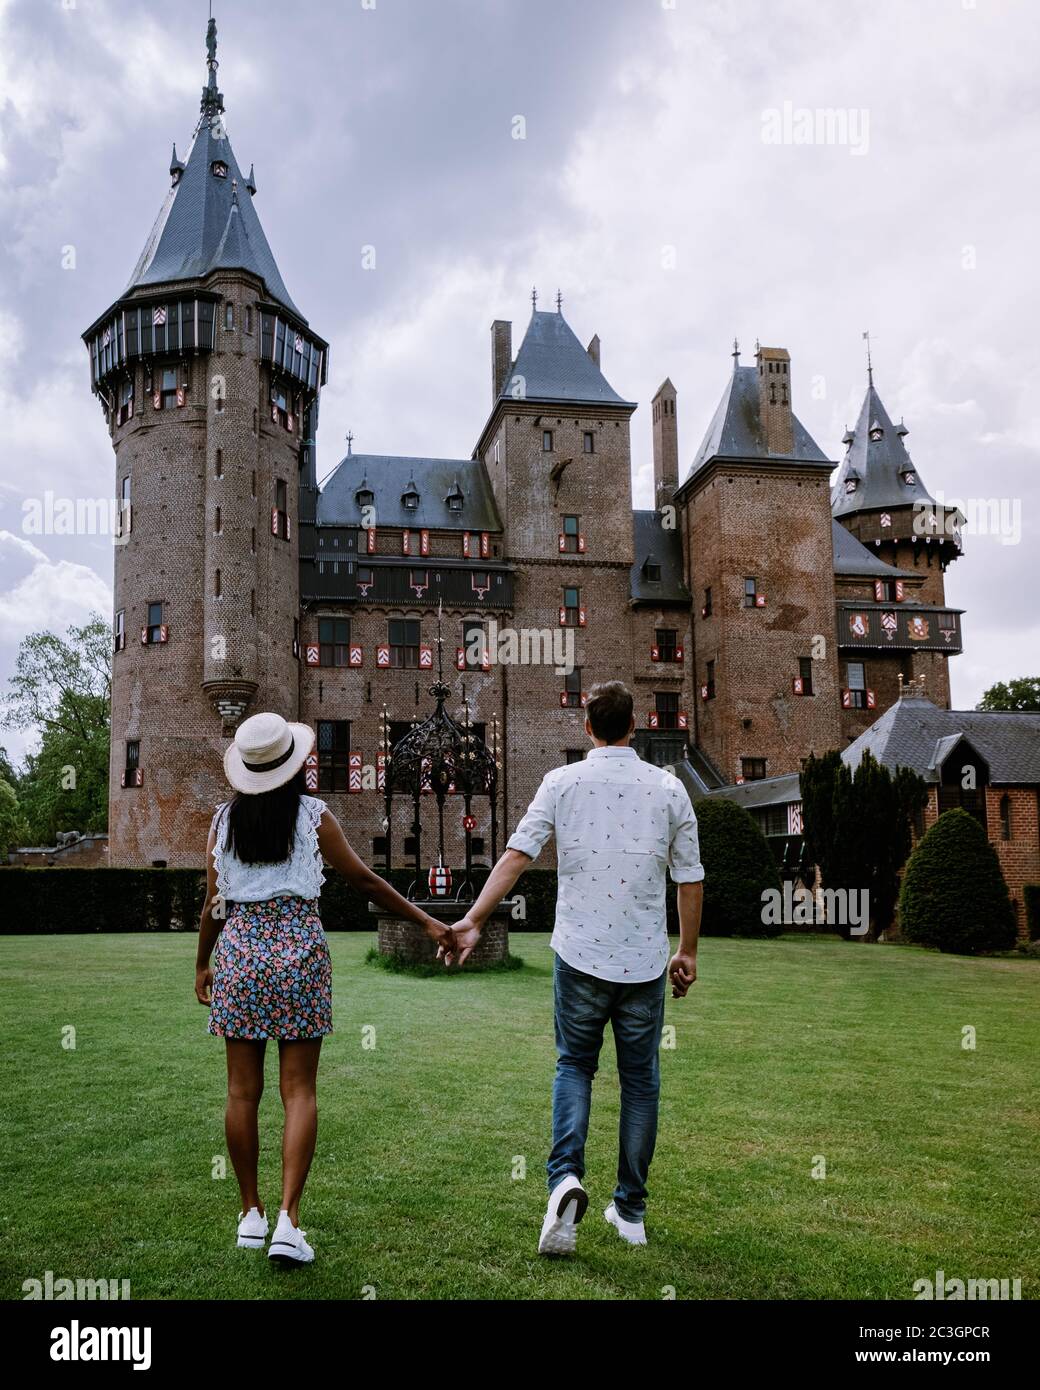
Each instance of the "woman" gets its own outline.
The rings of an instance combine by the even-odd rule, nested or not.
[[[257,1187],[258,1119],[267,1039],[278,1040],[280,1089],[285,1114],[281,1203],[269,1257],[289,1264],[311,1262],[315,1254],[298,1225],[299,1202],[315,1148],[317,1116],[315,1083],[322,1038],[332,1031],[331,959],[318,911],[323,858],[372,901],[401,917],[420,924],[438,944],[453,945],[451,932],[402,896],[360,861],[348,844],[339,823],[321,800],[305,794],[304,765],[315,741],[311,728],[266,712],[244,720],[224,758],[225,774],[236,795],[215,812],[207,845],[207,899],[201,915],[195,985],[198,1002],[210,1006],[209,1032],[225,1038],[228,1082],[225,1128],[228,1149],[241,1191],[237,1246],[261,1249],[270,1227]]]

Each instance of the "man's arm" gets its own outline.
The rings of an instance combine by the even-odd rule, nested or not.
[[[697,953],[703,898],[704,870],[699,857],[699,843],[696,820],[688,795],[680,785],[677,789],[672,808],[673,833],[669,849],[669,862],[672,879],[676,882],[680,929],[680,946],[668,966],[674,998],[683,998],[697,978]]]
[[[450,965],[457,959],[461,966],[475,947],[487,918],[541,851],[554,829],[556,794],[552,774],[547,774],[512,836],[505,851],[495,865],[483,889],[466,915],[453,928],[457,952],[448,946],[437,953]]]

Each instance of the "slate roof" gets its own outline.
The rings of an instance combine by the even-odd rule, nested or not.
[[[865,751],[870,751],[879,762],[893,771],[898,766],[909,766],[928,782],[939,782],[943,763],[964,736],[989,766],[991,784],[1040,784],[1040,713],[991,711],[954,711],[937,708],[928,698],[913,696],[901,698],[843,752],[842,759],[851,767],[857,767]]]
[[[771,454],[766,448],[760,419],[759,404],[758,372],[756,367],[737,365],[731,376],[685,481],[689,480],[713,457],[747,460],[764,459],[788,459],[833,465],[797,418],[793,417],[794,451],[788,455]]]
[[[662,527],[657,512],[650,510],[634,510],[633,515],[633,535],[635,560],[630,572],[630,593],[633,600],[639,602],[675,602],[688,603],[692,600],[683,578],[682,540],[678,529],[667,530]],[[662,568],[660,582],[646,579],[643,568],[648,559]]]
[[[883,561],[866,547],[839,522],[832,518],[832,530],[835,575],[893,579],[912,576],[912,572],[896,568]]]
[[[202,278],[221,268],[250,271],[263,282],[268,297],[284,306],[303,323],[307,323],[288,294],[256,212],[246,179],[241,172],[223,124],[223,99],[215,87],[215,59],[210,66],[210,84],[204,92],[200,123],[179,179],[172,183],[123,295],[141,287]],[[227,177],[219,177],[211,171],[215,160],[227,165]]]
[[[857,421],[843,459],[831,495],[832,514],[839,517],[859,512],[911,506],[918,501],[933,502],[902,441],[908,431],[905,426],[893,424],[875,388],[871,377]],[[858,485],[854,492],[846,493],[845,485],[850,476],[857,477]],[[905,472],[913,473],[916,481],[908,485],[901,479]],[[872,441],[870,434],[875,425],[882,431],[880,439]]]
[[[746,809],[751,809],[771,805],[784,804],[801,801],[800,776],[797,772],[769,778],[747,781],[741,784],[726,785],[706,793],[713,799],[724,799],[732,801]]]
[[[625,401],[613,390],[560,312],[534,311],[518,353],[505,379],[499,398],[506,401],[516,395],[515,380],[523,377],[523,400],[615,405],[635,407],[635,403]]]
[[[482,461],[355,454],[345,456],[322,486],[318,497],[316,518],[319,525],[361,526],[361,510],[355,495],[364,482],[373,493],[378,525],[405,528],[500,532],[503,528],[487,474]],[[445,500],[457,483],[464,497],[461,511],[450,511]],[[413,483],[420,497],[416,509],[406,508],[402,499]]]

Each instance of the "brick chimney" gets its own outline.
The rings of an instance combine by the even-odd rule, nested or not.
[[[492,398],[496,401],[503,388],[512,363],[511,340],[511,321],[495,320],[491,326],[492,348]]]
[[[794,452],[789,353],[783,348],[757,347],[756,360],[758,368],[759,410],[763,442],[769,454],[788,455]]]
[[[676,402],[676,391],[670,380],[666,378],[652,399],[652,424],[654,487],[654,505],[657,510],[670,503],[678,484],[678,464]]]
[[[601,365],[600,340],[598,335],[594,335],[587,346],[587,354],[599,370]]]

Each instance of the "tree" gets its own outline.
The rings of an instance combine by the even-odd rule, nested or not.
[[[27,757],[25,770],[18,780],[21,805],[30,836],[40,843],[52,843],[59,830],[105,830],[107,823],[107,795],[111,692],[111,635],[108,623],[96,614],[84,627],[71,627],[64,639],[48,631],[31,634],[22,641],[4,702],[9,722],[15,727],[41,730],[40,749]]]
[[[943,813],[917,845],[907,864],[899,900],[900,927],[906,939],[945,951],[966,954],[1010,949],[1015,943],[1017,935],[1014,908],[995,851],[978,821],[962,808],[956,808]]]
[[[874,940],[891,924],[898,895],[900,871],[911,849],[913,816],[926,804],[927,794],[923,780],[909,768],[899,767],[893,775],[867,751],[854,772],[835,751],[818,758],[810,757],[802,774],[803,825],[808,854],[819,867],[823,888],[868,892],[870,920],[869,939]],[[840,935],[850,939],[850,922],[836,924]]]
[[[783,930],[782,924],[770,925],[763,921],[763,892],[768,889],[780,892],[779,870],[765,838],[755,821],[747,811],[729,800],[714,798],[698,802],[696,810],[701,856],[705,871],[703,915],[703,929],[706,935],[776,936]]]
[[[985,691],[981,700],[977,706],[979,710],[1018,711],[1040,712],[1040,677],[1029,678],[1025,677],[1005,682],[998,682]]]
[[[10,849],[17,845],[24,835],[24,824],[16,793],[8,781],[0,778],[0,860],[5,860]]]

